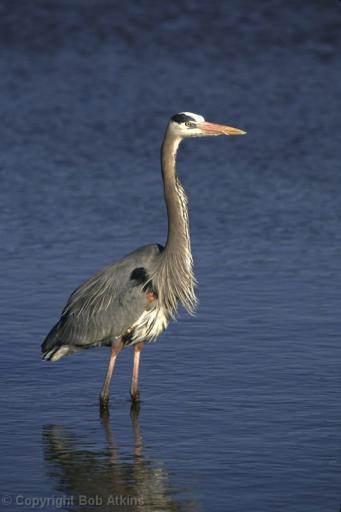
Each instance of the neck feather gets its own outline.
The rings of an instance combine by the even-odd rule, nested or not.
[[[196,307],[197,301],[194,290],[196,284],[193,272],[193,264],[190,240],[187,201],[185,192],[176,174],[176,154],[180,143],[180,139],[167,132],[161,150],[161,157],[164,193],[168,216],[168,233],[166,245],[159,261],[158,266],[153,276],[153,281],[156,286],[160,301],[166,308],[170,316],[174,316],[177,309],[177,304],[179,300],[188,312],[193,313]]]

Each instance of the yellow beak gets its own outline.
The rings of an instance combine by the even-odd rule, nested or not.
[[[240,129],[220,124],[211,123],[206,121],[204,122],[196,124],[198,128],[208,135],[243,135],[248,133]]]

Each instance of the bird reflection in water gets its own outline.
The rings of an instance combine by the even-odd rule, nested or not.
[[[171,487],[167,470],[159,461],[148,460],[143,457],[143,446],[139,421],[139,404],[133,402],[130,413],[134,439],[134,444],[132,457],[120,458],[118,448],[113,436],[108,414],[103,414],[101,419],[106,441],[107,448],[102,451],[93,451],[84,447],[84,440],[78,437],[62,426],[56,425],[47,425],[43,427],[43,435],[44,457],[48,467],[48,475],[57,481],[56,490],[65,496],[62,510],[101,511],[171,511],[197,511],[196,502],[183,497],[189,490]],[[176,497],[180,492],[182,497]]]

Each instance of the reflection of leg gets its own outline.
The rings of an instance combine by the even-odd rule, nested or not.
[[[112,344],[111,353],[108,366],[106,377],[100,393],[100,404],[101,408],[107,408],[109,400],[109,389],[116,358],[121,349],[122,349],[123,345],[122,338],[115,340]]]
[[[140,458],[142,454],[142,438],[140,430],[140,426],[138,418],[140,410],[140,402],[133,401],[131,405],[130,411],[130,415],[132,423],[134,438],[134,453],[135,457]]]
[[[138,388],[139,363],[140,359],[140,354],[143,346],[143,342],[141,342],[134,345],[134,356],[133,373],[130,392],[132,401],[134,402],[140,400],[140,394]]]
[[[113,463],[117,462],[118,457],[117,452],[117,447],[115,443],[110,424],[109,415],[109,411],[106,407],[106,409],[101,410],[101,422],[105,433],[105,437],[107,442],[108,447],[110,456],[110,461]]]

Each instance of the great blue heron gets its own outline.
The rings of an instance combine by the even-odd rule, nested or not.
[[[197,302],[195,294],[195,279],[193,275],[186,194],[176,174],[176,154],[180,143],[183,139],[191,137],[224,135],[241,135],[247,132],[228,126],[206,122],[202,116],[186,111],[173,116],[168,124],[161,150],[161,160],[164,194],[168,216],[168,234],[165,247],[156,244],[144,246],[106,267],[91,277],[72,293],[57,324],[51,330],[42,345],[43,360],[56,361],[66,355],[85,349],[98,346],[112,346],[106,377],[100,393],[100,405],[105,408],[109,400],[109,387],[117,355],[123,347],[134,346],[133,372],[130,392],[132,401],[139,401],[138,378],[140,355],[144,342],[155,340],[166,328],[170,319],[175,315],[179,301],[189,313],[193,312]]]

